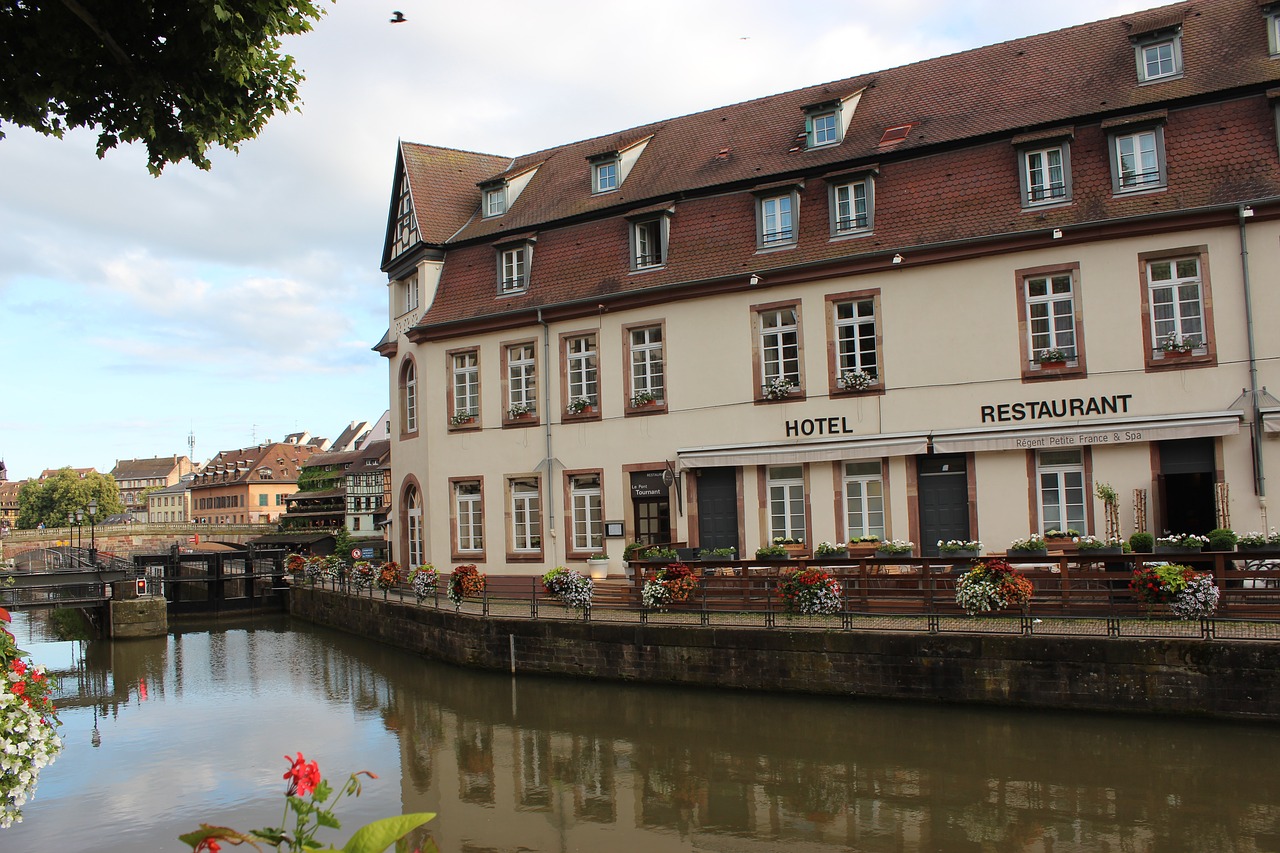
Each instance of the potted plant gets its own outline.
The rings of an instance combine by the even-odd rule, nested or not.
[[[352,566],[352,580],[353,584],[357,590],[365,590],[371,588],[374,580],[374,570],[372,564],[367,561],[357,561]]]
[[[1219,592],[1211,574],[1198,572],[1188,566],[1176,564],[1167,564],[1158,566],[1145,566],[1135,570],[1130,581],[1130,586],[1136,599],[1151,608],[1161,605],[1168,605],[1173,614],[1182,619],[1204,618],[1215,612],[1219,598]]]
[[[973,540],[940,540],[936,543],[941,556],[958,559],[977,558],[983,547],[981,541]]]
[[[1036,351],[1034,358],[1035,362],[1043,369],[1051,369],[1064,367],[1071,356],[1069,352],[1063,349],[1052,347]]]
[[[633,408],[642,408],[657,405],[657,397],[655,393],[648,390],[644,390],[636,393],[630,399],[630,406]]]
[[[602,579],[606,578],[608,574],[609,558],[607,553],[602,551],[593,554],[588,557],[588,570],[591,579]]]
[[[675,549],[663,546],[651,546],[642,552],[643,559],[650,562],[675,562],[679,557],[678,553]]]
[[[435,593],[438,583],[438,574],[431,563],[426,563],[416,568],[413,572],[410,580],[416,599],[420,602],[429,596]]]
[[[681,602],[688,599],[693,590],[697,588],[697,580],[690,568],[682,563],[673,563],[646,578],[642,589],[642,606],[660,609],[673,602]]]
[[[1216,528],[1207,535],[1208,543],[1207,551],[1215,551],[1228,552],[1235,551],[1239,537],[1233,530],[1225,528]]]
[[[846,545],[848,555],[851,557],[860,556],[870,556],[874,554],[881,542],[880,536],[863,536],[854,539],[850,539]]]
[[[859,391],[864,390],[876,384],[876,379],[873,374],[860,368],[842,372],[837,379],[837,387],[847,391]]]
[[[464,598],[478,596],[483,593],[486,585],[486,575],[479,572],[474,564],[456,566],[451,574],[447,592],[449,599],[454,603],[455,608],[459,608]]]
[[[524,419],[531,419],[536,411],[535,403],[531,402],[519,402],[511,405],[508,410],[508,418],[513,420]]]
[[[721,560],[726,559],[731,560],[736,559],[736,548],[732,547],[721,547],[719,548],[705,549],[700,549],[699,556],[702,559],[706,559]]]
[[[905,540],[893,539],[880,542],[876,548],[875,555],[879,557],[894,557],[909,556],[913,555],[915,546],[913,542]]]
[[[1125,546],[1124,541],[1118,537],[1100,538],[1090,535],[1080,536],[1076,543],[1077,551],[1083,556],[1112,556],[1122,554]]]
[[[1172,332],[1159,340],[1159,347],[1166,356],[1181,356],[1192,352],[1197,348],[1203,346],[1202,340],[1197,336],[1188,336],[1184,337]]]
[[[569,402],[566,408],[569,414],[577,415],[587,413],[594,411],[595,403],[591,397],[583,396],[572,398]]]
[[[756,549],[755,555],[758,560],[784,560],[788,558],[786,549],[781,545],[767,545]]]
[[[1013,540],[1009,545],[1006,554],[1009,559],[1030,559],[1047,557],[1048,551],[1045,539],[1037,535],[1033,535],[1026,538]]]
[[[814,556],[820,557],[829,556],[844,556],[847,552],[847,547],[845,543],[832,543],[824,541],[815,546]]]
[[[1273,527],[1269,534],[1253,531],[1242,534],[1238,540],[1238,546],[1240,551],[1268,551],[1280,548],[1280,536]]]
[[[1032,598],[1033,586],[1028,579],[1018,574],[1008,562],[999,558],[986,558],[978,561],[976,565],[957,580],[955,600],[970,616],[1014,606],[1024,610]]]
[[[1168,534],[1155,539],[1155,554],[1181,554],[1201,552],[1208,543],[1208,537],[1192,534]]]
[[[455,412],[450,418],[450,423],[454,426],[460,426],[473,423],[478,413],[476,410],[465,409]]]
[[[809,556],[811,552],[802,539],[787,537],[774,537],[773,544],[782,546],[788,557],[794,559],[802,558]]]
[[[1132,552],[1139,553],[1149,553],[1153,552],[1155,543],[1154,536],[1148,532],[1136,532],[1129,537],[1129,545]]]
[[[785,399],[792,395],[793,391],[796,387],[795,383],[789,378],[784,376],[780,376],[772,379],[765,383],[763,387],[763,396],[769,400],[778,400]]]
[[[805,615],[834,614],[840,610],[841,587],[826,571],[815,568],[808,568],[803,570],[793,570],[784,572],[778,582],[778,588],[786,608],[789,612]]]
[[[624,561],[631,561],[643,558],[643,552],[650,546],[637,542],[632,542],[624,545],[623,557]]]
[[[559,565],[542,576],[543,585],[548,594],[562,602],[565,606],[574,609],[585,609],[590,607],[593,591],[593,579],[575,571]]]

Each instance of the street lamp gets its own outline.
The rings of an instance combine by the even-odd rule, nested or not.
[[[75,516],[77,524],[78,534],[78,543],[77,548],[82,548],[82,526],[84,514],[83,510],[75,510]]]
[[[92,564],[96,565],[96,530],[95,519],[98,506],[95,498],[92,497],[88,505],[88,509],[91,526],[91,537],[90,560]]]
[[[74,546],[74,523],[75,517],[73,512],[69,511],[67,515],[68,527],[68,535],[67,546],[69,556]]]

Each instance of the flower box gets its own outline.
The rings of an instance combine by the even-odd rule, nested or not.
[[[914,556],[914,548],[906,551],[892,550],[881,548],[877,548],[874,555],[879,558],[908,558]]]
[[[1179,545],[1164,545],[1156,544],[1154,554],[1179,555],[1199,554],[1203,552],[1203,547],[1198,548]]]
[[[940,551],[939,555],[940,559],[958,561],[972,559],[979,556],[979,550],[975,548],[971,549],[962,549],[946,551]]]
[[[1100,547],[1098,548],[1081,548],[1077,550],[1080,557],[1085,558],[1099,556],[1118,556],[1123,554],[1123,547]]]
[[[1065,368],[1067,365],[1067,360],[1051,360],[1038,362],[1040,369],[1045,370],[1053,370]]]
[[[788,559],[801,559],[811,557],[811,550],[806,546],[802,544],[787,544],[782,546],[786,550]]]
[[[1011,548],[1006,550],[1006,556],[1012,560],[1028,560],[1043,559],[1048,557],[1048,549],[1015,549]]]
[[[1237,543],[1237,550],[1241,552],[1272,552],[1280,550],[1280,546],[1272,544],[1251,544]]]
[[[847,552],[850,557],[865,557],[874,554],[880,546],[880,542],[851,542],[846,545]]]

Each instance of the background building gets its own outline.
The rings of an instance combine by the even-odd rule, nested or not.
[[[394,556],[407,563],[479,562],[489,571],[539,571],[635,540],[736,547],[745,555],[777,536],[836,541],[870,534],[919,542],[929,554],[939,539],[982,539],[989,550],[1051,528],[1103,533],[1095,486],[1106,483],[1121,495],[1121,533],[1267,527],[1265,474],[1279,463],[1280,405],[1263,390],[1276,379],[1280,347],[1269,326],[1280,313],[1280,170],[1276,102],[1280,77],[1280,11],[1252,0],[1177,4],[693,114],[513,158],[402,143],[397,156],[382,268],[388,274],[389,330],[376,349],[390,361]]]
[[[245,448],[222,451],[210,460],[193,480],[190,489],[191,517],[194,521],[218,524],[267,523],[278,521],[286,506],[286,498],[297,490],[298,477],[304,462],[320,450],[313,445],[276,442]]]
[[[134,521],[147,521],[149,517],[148,501],[143,497],[144,490],[162,488],[176,484],[182,476],[189,474],[193,471],[192,461],[186,456],[174,456],[143,459],[118,460],[110,473],[115,479],[126,511]]]

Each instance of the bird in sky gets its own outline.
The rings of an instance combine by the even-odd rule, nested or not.
[[[390,23],[396,24],[405,22],[407,20],[404,15],[401,11],[393,11],[393,16],[390,20]]]

